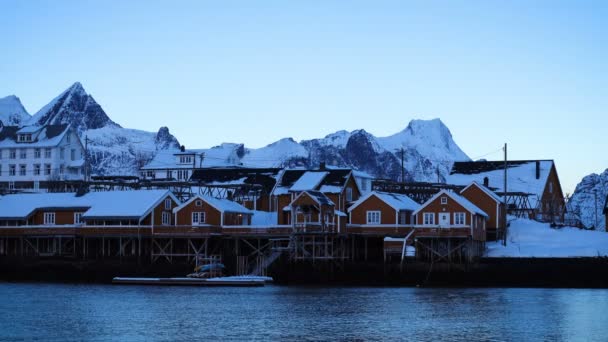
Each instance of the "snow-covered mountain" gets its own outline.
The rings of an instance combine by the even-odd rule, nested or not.
[[[606,230],[605,216],[603,214],[603,209],[608,192],[608,168],[604,172],[598,175],[594,173],[584,177],[580,183],[576,187],[568,203],[568,209],[572,215],[580,219],[583,224],[588,228],[595,227],[596,211],[598,223],[596,227],[600,230]],[[596,204],[596,197],[597,199],[597,207]]]
[[[4,125],[11,126],[19,126],[25,123],[30,119],[30,115],[29,115],[18,97],[14,95],[11,95],[6,97],[0,98],[0,120]]]
[[[32,116],[26,124],[31,125],[56,124],[70,124],[77,130],[83,141],[87,140],[91,158],[91,163],[93,174],[102,174],[106,175],[119,174],[136,174],[138,169],[151,159],[158,150],[179,148],[179,143],[175,137],[170,134],[167,127],[161,127],[157,133],[124,128],[110,119],[103,109],[85,89],[80,83],[76,82]]]
[[[466,161],[471,160],[455,143],[449,130],[438,118],[433,120],[412,120],[403,131],[387,137],[376,137],[362,129],[353,131],[339,131],[322,138],[297,142],[291,138],[285,138],[261,148],[255,149],[245,148],[244,144],[235,144],[225,143],[210,149],[197,151],[205,152],[204,166],[213,166],[238,165],[257,167],[316,167],[323,162],[328,165],[353,167],[380,178],[399,179],[401,175],[401,148],[403,150],[406,180],[435,182],[444,180],[454,161]]]

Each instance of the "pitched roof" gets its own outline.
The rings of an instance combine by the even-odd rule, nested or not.
[[[277,185],[273,191],[274,195],[286,194],[290,191],[298,191],[291,189],[300,178],[309,173],[316,174],[326,173],[325,175],[319,183],[314,189],[326,193],[341,193],[352,172],[352,169],[337,169],[328,168],[321,170],[289,169],[284,170]]]
[[[204,185],[257,185],[261,186],[265,193],[270,193],[277,182],[281,169],[277,168],[255,168],[233,167],[227,167],[223,168],[202,168],[194,170],[190,178],[191,180],[202,183]]]
[[[524,160],[522,161],[508,161],[507,166],[507,192],[518,192],[531,194],[541,196],[544,190],[551,170],[554,165],[553,160]],[[480,161],[476,162],[455,162],[450,173],[446,178],[446,182],[450,184],[461,185],[465,186],[474,181],[480,184],[484,184],[484,179],[487,178],[489,187],[494,189],[498,192],[503,192],[504,182],[504,162],[494,161]]]
[[[446,195],[455,201],[471,213],[476,214],[483,216],[487,218],[490,216],[486,213],[467,199],[451,191],[443,190],[436,194],[423,204],[416,210],[412,213],[415,215],[425,208],[428,205],[434,201],[442,195]]]
[[[14,126],[4,126],[0,132],[0,147],[3,148],[32,147],[53,147],[58,145],[61,141],[66,133],[69,131],[70,125],[64,124],[57,125],[29,126],[21,128]],[[31,133],[41,131],[32,142],[17,142],[17,137],[19,133]]]
[[[179,203],[172,193],[167,190],[135,190],[131,191],[121,191],[91,192],[79,197],[72,193],[52,193],[18,194],[7,195],[0,198],[0,218],[7,219],[25,219],[36,210],[45,209],[69,209],[78,208],[84,210],[83,218],[134,218],[139,219],[146,215],[163,199],[168,195]]]
[[[472,186],[476,186],[477,187],[498,203],[502,203],[503,202],[503,198],[499,196],[494,192],[488,188],[474,181],[459,192],[461,193],[459,194],[465,193],[463,192]]]
[[[307,171],[290,187],[289,191],[295,191],[299,192],[300,191],[315,190],[329,173],[324,171],[319,172],[315,171]]]
[[[303,191],[291,202],[289,206],[286,207],[282,210],[284,210],[288,207],[294,202],[298,200],[299,198],[305,194],[312,198],[315,201],[320,205],[326,205],[335,206],[334,202],[329,199],[326,195],[321,192],[317,191]]]
[[[197,195],[172,210],[175,213],[179,211],[191,203],[196,200],[201,200],[207,203],[222,213],[226,212],[230,213],[253,214],[253,211],[250,210],[238,203],[227,199],[221,199],[209,196],[205,196]]]
[[[374,196],[387,204],[397,211],[406,210],[413,211],[419,208],[421,206],[406,195],[394,193],[382,192],[374,191],[362,197],[353,204],[348,209],[349,213],[351,211],[371,197]]]

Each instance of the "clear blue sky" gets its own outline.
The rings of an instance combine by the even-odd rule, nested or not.
[[[608,168],[608,19],[608,1],[308,1],[38,1],[2,0],[0,15],[0,96],[16,94],[32,114],[75,81],[80,81],[113,119],[125,127],[155,131],[164,124],[188,147],[208,147],[226,141],[243,142],[250,147],[259,147],[286,136],[302,139],[320,137],[337,130],[363,128],[376,135],[388,135],[404,129],[411,118],[442,118],[461,148],[473,158],[498,149],[507,141],[511,157],[515,159],[555,158],[565,192],[571,192],[582,176]],[[500,151],[485,158],[500,159]]]

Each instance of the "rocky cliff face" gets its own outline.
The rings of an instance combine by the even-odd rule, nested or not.
[[[582,180],[577,186],[568,203],[568,209],[571,215],[578,218],[588,228],[595,227],[600,230],[606,230],[605,216],[603,214],[603,210],[606,199],[608,195],[608,168],[602,174],[592,174],[585,177]],[[596,223],[596,212],[597,214],[597,226]]]

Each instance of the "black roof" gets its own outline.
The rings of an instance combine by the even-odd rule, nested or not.
[[[504,161],[473,161],[471,162],[454,162],[450,174],[476,174],[499,170],[504,168]],[[516,167],[525,164],[538,162],[543,161],[553,161],[551,160],[511,160],[507,161],[507,168]]]
[[[61,134],[67,129],[68,125],[66,124],[58,124],[56,125],[47,125],[45,126],[46,130],[46,137],[49,139],[53,138]]]
[[[0,131],[0,141],[7,139],[16,140],[16,133],[19,129],[19,127],[17,126],[3,126],[1,130]]]
[[[260,185],[266,193],[270,193],[276,183],[276,178],[281,170],[280,168],[253,168],[232,167],[228,168],[205,168],[195,169],[189,180],[203,184],[220,183],[227,183],[232,181],[236,181],[245,177],[244,183],[251,185]]]

